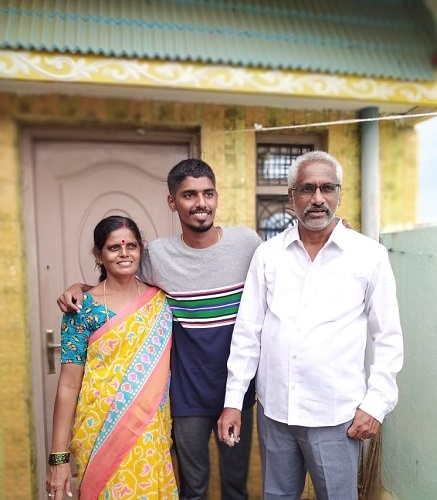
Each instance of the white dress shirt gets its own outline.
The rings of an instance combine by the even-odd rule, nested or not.
[[[257,395],[267,417],[292,425],[313,427],[338,425],[352,419],[358,406],[381,422],[397,403],[396,375],[403,365],[403,346],[395,284],[386,249],[379,243],[350,229],[338,222],[327,242],[312,262],[300,239],[297,226],[292,227],[258,247],[251,262],[234,330],[228,364],[228,375],[225,407],[240,408],[250,380],[256,375]],[[373,357],[367,382],[364,362],[368,332],[372,342]]]

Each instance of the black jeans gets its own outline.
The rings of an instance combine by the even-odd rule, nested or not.
[[[210,473],[209,444],[211,432],[214,432],[218,449],[222,500],[248,500],[247,484],[253,425],[253,408],[242,411],[242,421],[240,437],[240,442],[231,448],[217,439],[217,423],[218,417],[173,417],[173,437],[178,458],[178,466],[180,477],[180,500],[207,500]]]

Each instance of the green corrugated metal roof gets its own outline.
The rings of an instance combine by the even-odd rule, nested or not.
[[[435,77],[431,57],[437,53],[437,41],[431,15],[420,0],[216,0],[34,0],[8,1],[0,0],[0,48],[5,48],[169,60],[297,70],[392,78],[404,80],[431,80]]]

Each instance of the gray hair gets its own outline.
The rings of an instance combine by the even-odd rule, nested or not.
[[[312,151],[299,156],[296,159],[291,165],[289,169],[288,178],[288,188],[295,187],[295,183],[298,176],[299,170],[303,167],[309,164],[316,162],[322,162],[333,166],[335,170],[338,184],[342,184],[343,176],[343,170],[338,160],[331,155],[323,151]]]

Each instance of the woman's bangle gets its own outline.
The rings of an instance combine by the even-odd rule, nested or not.
[[[68,452],[58,452],[54,453],[50,453],[48,459],[48,464],[51,465],[59,465],[69,463],[70,459],[70,453]]]

